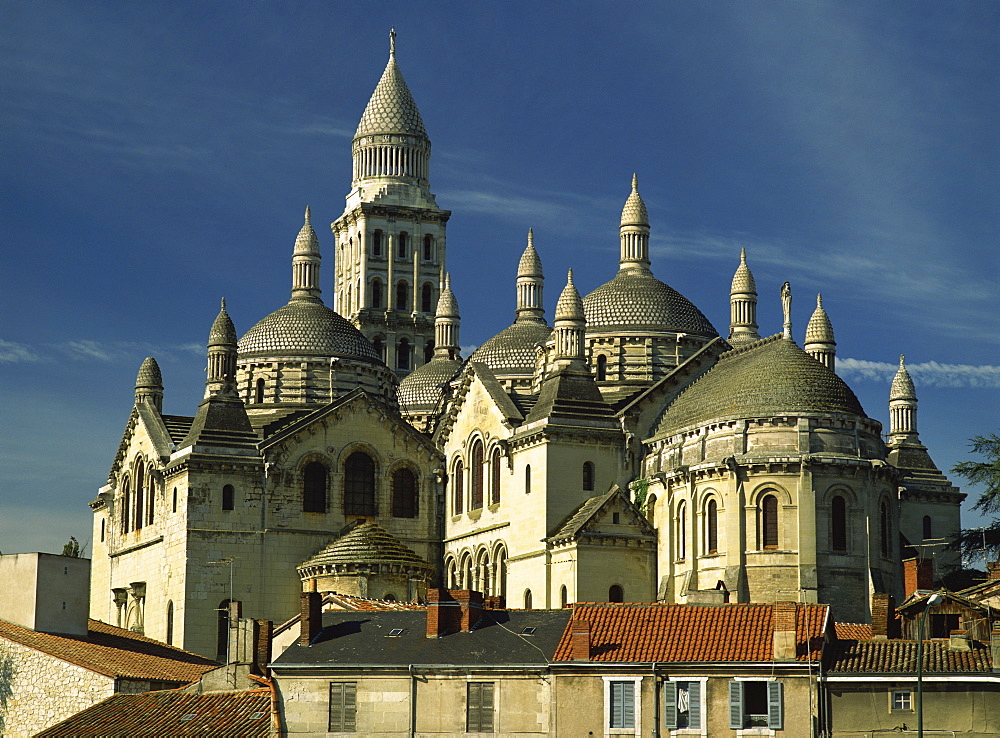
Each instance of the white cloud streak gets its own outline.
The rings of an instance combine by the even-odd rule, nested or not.
[[[29,345],[4,340],[0,338],[0,363],[22,363],[37,362],[41,360],[38,354]]]
[[[982,365],[948,364],[934,361],[905,365],[918,388],[922,385],[938,387],[965,388],[1000,388],[1000,366]],[[849,358],[837,358],[837,373],[844,378],[890,383],[898,368],[898,364]]]
[[[192,355],[204,354],[205,346],[197,344],[159,345],[143,342],[104,342],[92,340],[79,340],[56,344],[46,344],[35,346],[0,339],[0,363],[31,363],[50,360],[57,357],[88,363],[110,363],[122,361],[136,361],[149,356],[155,356],[158,361],[189,360]]]

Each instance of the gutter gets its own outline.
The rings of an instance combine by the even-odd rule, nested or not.
[[[272,724],[273,736],[281,736],[281,724],[279,708],[279,704],[276,687],[273,680],[264,678],[248,673],[247,676],[252,680],[264,685],[269,689],[271,706]]]

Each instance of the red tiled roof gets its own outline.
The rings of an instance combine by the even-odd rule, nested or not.
[[[198,680],[203,673],[219,666],[217,662],[198,655],[93,619],[88,621],[89,633],[88,637],[45,633],[31,630],[0,619],[0,638],[5,638],[54,657],[106,676],[188,683]]]
[[[265,738],[271,734],[271,698],[269,689],[257,689],[249,691],[201,694],[168,691],[115,695],[38,734],[37,738],[162,738],[166,736],[211,736],[215,738]]]
[[[867,641],[839,640],[833,644],[828,651],[827,671],[833,673],[916,673],[917,641],[901,640],[873,640]],[[948,648],[948,641],[924,641],[923,668],[924,673],[959,672],[992,672],[992,667],[989,648],[979,642],[970,642],[970,651],[953,651]]]
[[[835,629],[838,638],[848,640],[857,640],[866,641],[872,639],[872,628],[871,624],[855,623],[849,623],[835,622]]]
[[[751,662],[770,661],[773,657],[773,608],[771,604],[727,604],[712,606],[673,604],[579,604],[575,605],[573,619],[586,621],[590,624],[591,662]],[[818,660],[821,656],[828,605],[796,604],[797,660]],[[572,661],[571,628],[567,626],[554,657],[553,661]]]

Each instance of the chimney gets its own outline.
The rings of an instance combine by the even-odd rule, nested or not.
[[[505,610],[506,608],[505,597],[497,595],[485,597],[484,604],[484,608],[491,610]]]
[[[315,639],[322,627],[322,595],[317,592],[303,592],[300,596],[300,630],[299,645],[308,646]]]
[[[481,619],[484,607],[484,598],[482,593],[471,590],[458,590],[451,593],[453,597],[457,600],[461,608],[461,619],[460,626],[463,631],[467,632],[471,632]]]
[[[969,651],[971,650],[967,631],[965,630],[952,630],[949,635],[949,651]]]
[[[899,634],[899,623],[895,611],[894,597],[890,593],[872,593],[871,609],[872,621],[872,639],[879,639],[896,638]]]
[[[583,620],[579,620],[573,619],[570,624],[571,642],[571,659],[581,661],[589,661],[591,654],[590,622]]]
[[[777,661],[787,661],[795,659],[797,650],[796,623],[797,605],[793,602],[778,602],[773,604],[773,658]]]
[[[481,619],[484,607],[484,598],[482,593],[472,590],[449,590],[441,588],[428,589],[427,597],[428,601],[427,638],[434,638],[458,631],[471,632]]]
[[[265,619],[257,619],[256,622],[255,633],[253,671],[258,674],[266,676],[268,672],[267,665],[270,663],[272,654],[271,647],[271,642],[273,634],[273,622]]]
[[[995,622],[990,636],[990,641],[991,659],[993,672],[1000,672],[1000,622]]]
[[[987,562],[987,580],[1000,580],[1000,560],[991,562]]]
[[[917,558],[903,560],[904,574],[904,589],[905,597],[908,598],[920,589],[926,591],[934,589],[933,578],[933,561],[929,559],[922,560]]]

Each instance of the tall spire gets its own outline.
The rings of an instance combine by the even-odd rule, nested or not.
[[[578,291],[573,282],[573,272],[571,268],[568,272],[567,282],[558,299],[554,318],[555,360],[569,360],[582,363],[584,359],[584,336],[586,324],[582,300]]]
[[[649,237],[650,233],[648,211],[638,191],[637,176],[634,172],[632,179],[632,188],[623,208],[620,226],[620,269],[640,273],[650,273],[649,248]]]
[[[780,295],[781,297],[783,316],[783,338],[787,340],[792,340],[792,325],[791,314],[792,296],[790,284],[787,280],[782,286]]]
[[[917,430],[917,399],[914,385],[905,365],[905,355],[900,355],[899,366],[891,385],[889,399],[890,421],[890,444],[904,442],[918,443]]]
[[[208,350],[206,389],[205,397],[235,392],[235,383],[237,348],[237,334],[233,323],[226,310],[226,299],[222,297],[220,310],[211,327],[207,346]]]
[[[320,268],[321,254],[317,236],[311,224],[311,211],[307,205],[305,212],[304,223],[296,239],[293,251],[292,268],[293,273],[292,300],[320,301]]]
[[[817,302],[816,307],[807,325],[805,336],[804,350],[830,369],[835,370],[836,343],[834,339],[834,334],[831,322],[822,304],[822,295],[817,293]]]
[[[544,278],[541,261],[534,247],[533,240],[533,229],[528,228],[527,245],[520,259],[516,278],[517,300],[516,316],[518,321],[528,320],[544,322],[543,293]]]
[[[434,358],[457,359],[459,354],[459,331],[460,319],[457,301],[451,289],[450,274],[446,274],[443,288],[440,293],[435,316],[435,337]]]
[[[759,339],[758,326],[756,320],[757,294],[754,278],[746,262],[746,250],[742,247],[739,265],[733,277],[730,296],[731,314],[730,334],[728,340],[731,345],[737,345]]]

